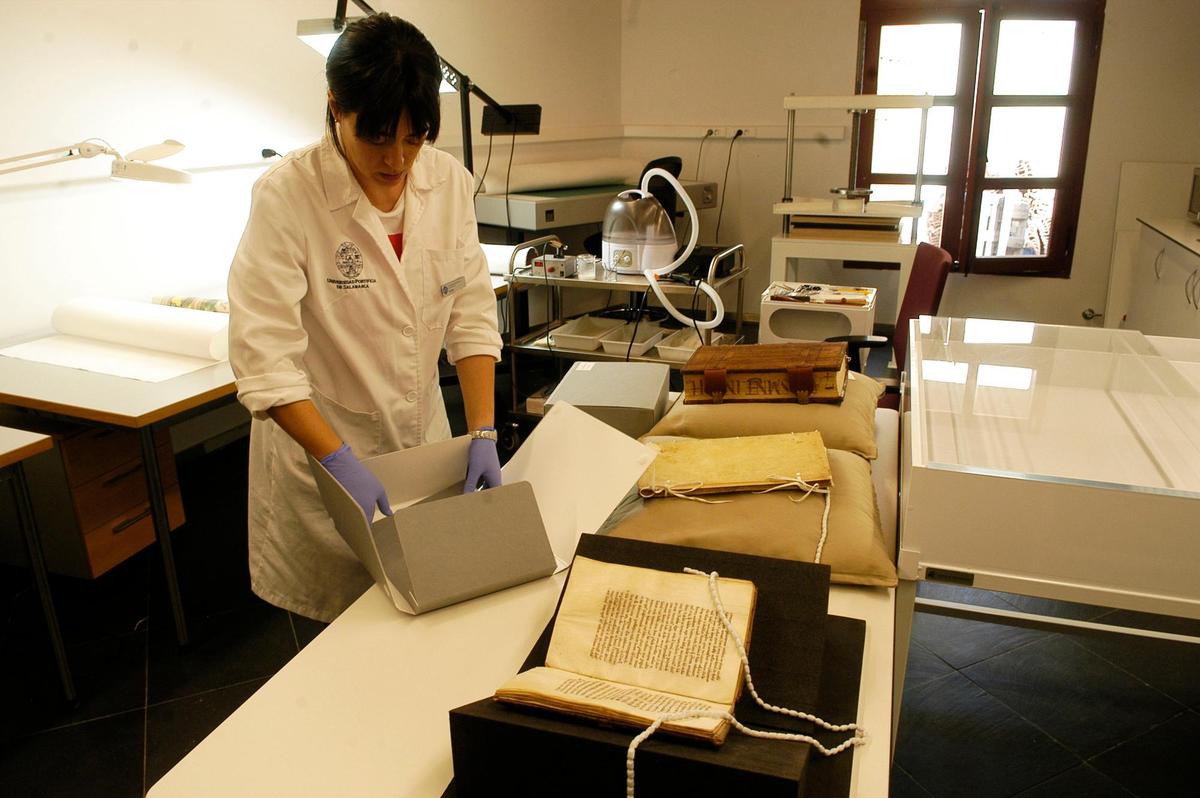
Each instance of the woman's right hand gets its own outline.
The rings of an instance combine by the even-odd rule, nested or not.
[[[352,497],[360,506],[369,524],[374,517],[374,511],[376,507],[385,515],[392,515],[390,504],[382,483],[357,458],[347,444],[342,443],[340,447],[330,454],[320,459],[321,463]]]

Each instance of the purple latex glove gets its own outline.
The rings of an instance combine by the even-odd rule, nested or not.
[[[361,508],[369,523],[373,518],[376,505],[384,515],[392,515],[385,489],[376,476],[360,463],[348,445],[343,443],[337,450],[321,459],[321,463],[350,494]]]
[[[482,479],[485,488],[492,488],[501,486],[501,470],[495,441],[483,438],[471,440],[468,453],[468,463],[466,479],[463,493],[473,493]]]

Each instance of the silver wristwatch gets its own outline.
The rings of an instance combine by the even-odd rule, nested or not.
[[[472,440],[479,439],[483,439],[490,440],[494,442],[497,441],[498,437],[496,430],[491,428],[481,428],[473,430],[469,431],[469,436]]]

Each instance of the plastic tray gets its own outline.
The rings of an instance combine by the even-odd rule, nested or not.
[[[609,319],[591,316],[583,316],[567,322],[550,333],[550,346],[581,351],[593,351],[601,345],[601,338],[615,331],[625,323],[619,319]]]
[[[663,339],[657,345],[657,351],[659,356],[664,359],[680,362],[684,362],[690,358],[700,346],[700,340],[695,330],[691,328],[685,328],[676,331]],[[725,333],[717,333],[712,336],[712,345],[732,343],[734,337]]]
[[[627,322],[618,330],[604,337],[600,342],[607,354],[624,355],[628,352],[632,356],[642,356],[665,336],[667,330],[653,323],[642,322],[637,325],[636,337],[631,348],[630,341],[634,331],[634,324]]]

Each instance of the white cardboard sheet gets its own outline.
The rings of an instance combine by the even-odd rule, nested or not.
[[[595,532],[635,484],[656,455],[655,451],[569,404],[557,403],[538,424],[529,437],[502,469],[504,482],[527,481],[532,484],[553,551],[563,566],[571,561],[579,535]]]
[[[159,382],[209,366],[228,358],[228,316],[224,314],[114,298],[80,297],[61,304],[53,312],[51,323],[58,334],[1,349],[1,355],[150,382]]]
[[[154,383],[163,381],[213,365],[216,361],[68,335],[53,335],[1,349],[0,355]]]

